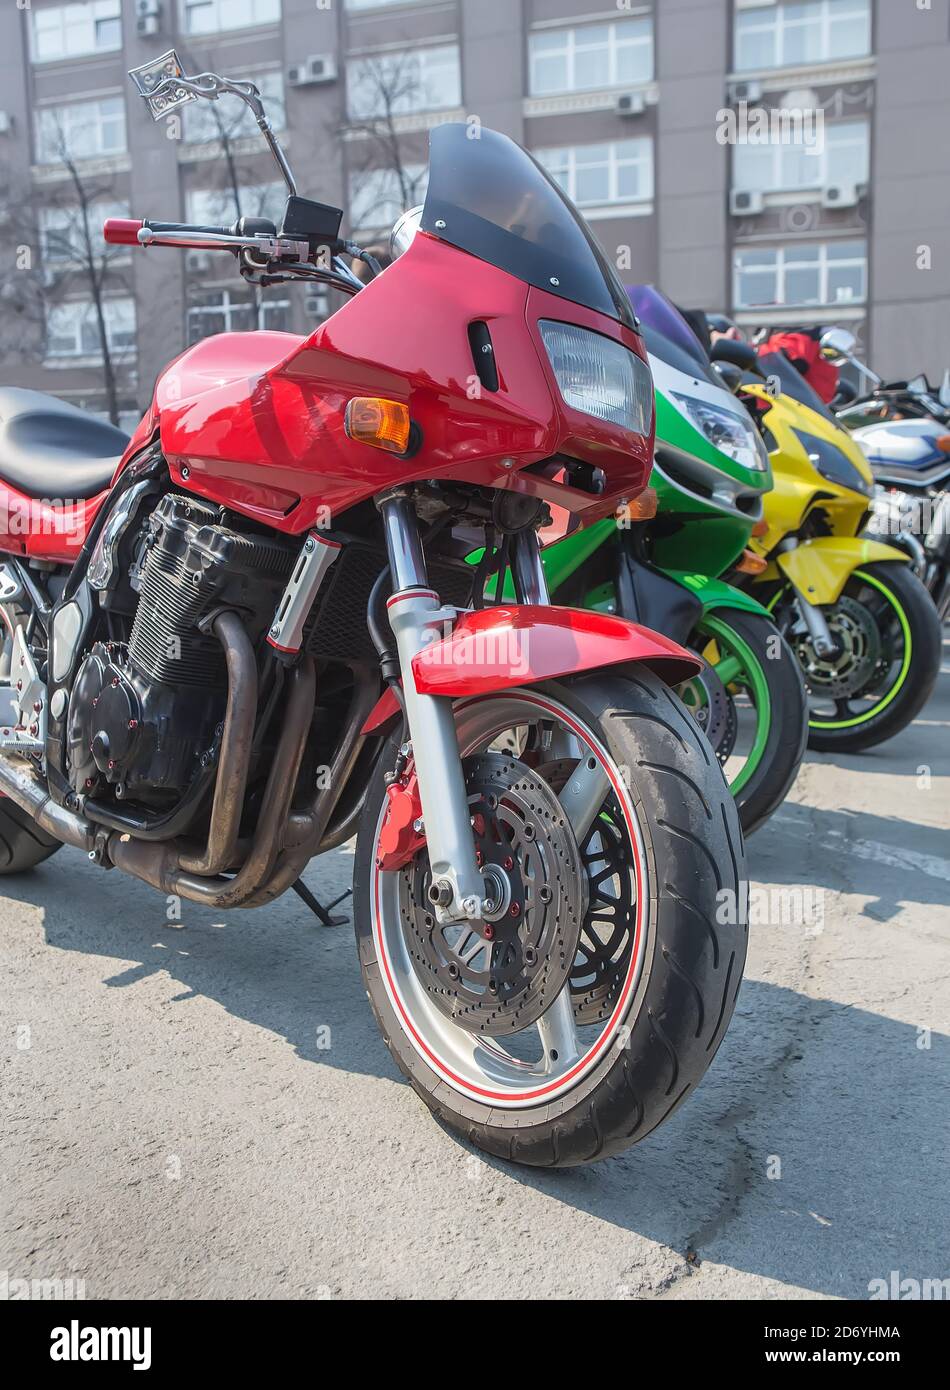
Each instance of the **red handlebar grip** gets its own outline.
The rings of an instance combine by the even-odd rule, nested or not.
[[[138,245],[137,234],[144,224],[142,220],[136,220],[117,218],[109,218],[104,222],[103,229],[104,240],[108,243],[122,245]]]

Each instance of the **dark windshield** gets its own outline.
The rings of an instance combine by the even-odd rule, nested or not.
[[[636,326],[631,304],[615,272],[575,208],[536,161],[511,139],[487,128],[451,123],[436,127],[430,134],[430,176],[421,229],[536,287],[614,318],[631,328]]]
[[[641,332],[648,352],[661,361],[683,373],[694,378],[704,380],[721,387],[723,386],[722,380],[708,364],[703,362],[699,356],[686,352],[680,344],[672,341],[663,334],[641,321]]]
[[[767,378],[777,378],[781,384],[782,392],[815,411],[835,425],[840,424],[828,407],[784,353],[777,352],[759,355],[759,367]],[[751,384],[762,385],[761,380],[749,374],[745,379]]]
[[[654,330],[692,361],[693,365],[687,369],[675,361],[670,363],[696,375],[709,376],[709,359],[707,351],[677,307],[658,289],[651,285],[637,285],[629,288],[628,293],[641,324]],[[659,350],[655,355],[667,360]]]

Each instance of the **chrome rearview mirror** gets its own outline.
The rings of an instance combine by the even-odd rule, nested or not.
[[[173,110],[197,99],[197,94],[173,80],[184,77],[184,71],[176,51],[172,49],[156,59],[129,71],[129,76],[145,101],[154,121],[161,120]]]
[[[227,79],[210,72],[189,76],[185,74],[176,51],[172,49],[151,62],[129,71],[129,76],[148,106],[153,119],[157,121],[188,102],[200,98],[215,100],[225,94],[237,96],[247,104],[279,167],[291,195],[297,195],[296,182],[284,153],[267,119],[259,90],[253,82]]]
[[[832,328],[825,331],[821,336],[820,344],[823,355],[833,360],[851,360],[857,347],[857,339],[850,330],[838,328]]]

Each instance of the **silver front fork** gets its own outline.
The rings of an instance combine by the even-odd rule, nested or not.
[[[542,563],[537,533],[530,529],[514,534],[512,564],[515,587],[519,603],[537,606],[549,605],[550,601],[545,571]]]
[[[418,694],[414,684],[412,660],[424,648],[445,635],[456,620],[456,609],[443,607],[434,591],[429,589],[416,515],[409,497],[396,492],[378,503],[384,526],[394,589],[388,604],[389,619],[397,643],[408,723],[432,874],[431,902],[439,922],[480,919],[494,906],[486,900],[487,888],[477,863],[451,699]]]

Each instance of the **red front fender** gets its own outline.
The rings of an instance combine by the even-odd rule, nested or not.
[[[413,675],[418,693],[456,698],[476,696],[623,663],[642,663],[672,686],[690,677],[702,668],[701,659],[678,644],[638,624],[588,609],[513,606],[493,607],[463,615],[449,636],[428,646],[413,659]],[[380,728],[397,709],[395,697],[387,690],[363,729],[366,734]]]

